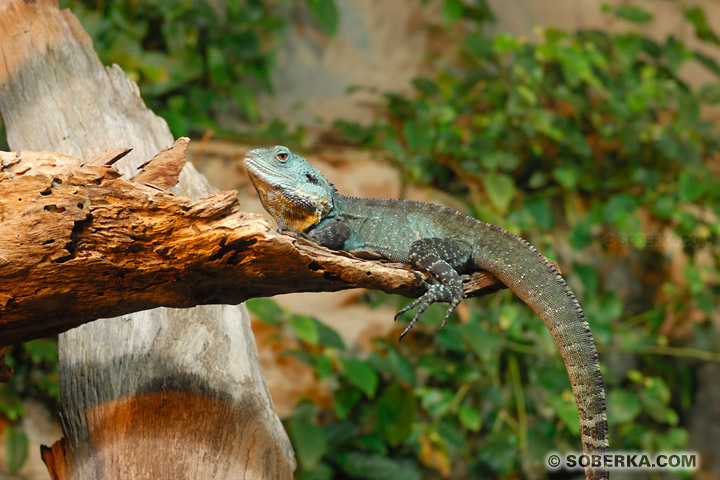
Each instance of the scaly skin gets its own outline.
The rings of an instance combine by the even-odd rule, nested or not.
[[[513,234],[450,209],[430,204],[400,200],[364,199],[343,196],[308,162],[283,146],[251,150],[246,156],[245,166],[266,210],[275,218],[280,228],[301,232],[327,248],[349,251],[360,250],[379,254],[392,261],[409,264],[431,274],[427,292],[397,315],[418,306],[418,312],[401,336],[407,334],[428,306],[435,302],[450,303],[443,324],[463,297],[460,273],[482,270],[490,271],[537,313],[550,332],[564,360],[578,408],[583,449],[585,453],[607,453],[609,446],[603,382],[594,340],[579,303],[557,270],[529,243]],[[609,479],[609,470],[588,468],[585,475],[588,480]]]

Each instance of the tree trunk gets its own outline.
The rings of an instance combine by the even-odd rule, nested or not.
[[[275,413],[257,361],[257,353],[245,308],[221,305],[179,310],[155,309],[118,318],[95,321],[60,335],[59,344],[64,439],[43,453],[53,479],[142,478],[291,478],[295,463],[291,446]],[[133,151],[117,164],[120,171],[127,175],[173,140],[166,123],[144,107],[136,85],[128,80],[119,67],[103,68],[92,48],[91,41],[75,18],[67,11],[60,12],[52,0],[1,0],[0,9],[0,107],[12,149],[59,151],[87,160],[109,147],[133,147]],[[211,192],[207,183],[189,164],[182,172],[177,191],[194,199]]]

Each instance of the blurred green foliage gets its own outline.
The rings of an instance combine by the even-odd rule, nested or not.
[[[720,65],[673,35],[660,42],[634,32],[538,30],[535,40],[504,34],[488,35],[483,26],[493,16],[485,0],[442,0],[444,27],[456,34],[459,21],[465,34],[451,62],[445,55],[433,76],[415,79],[411,95],[387,95],[385,117],[369,127],[339,121],[334,128],[354,143],[383,148],[411,183],[433,185],[458,194],[473,215],[522,235],[552,259],[559,256],[571,286],[579,295],[599,346],[607,387],[612,446],[616,450],[673,450],[687,447],[686,417],[696,389],[694,371],[700,361],[720,361],[716,332],[709,320],[719,304],[718,222],[720,186],[717,179],[720,130],[705,116],[720,100]],[[332,411],[303,401],[286,423],[299,463],[298,478],[367,478],[378,479],[543,477],[543,459],[549,450],[579,449],[577,413],[564,367],[550,336],[534,313],[506,292],[473,302],[467,322],[451,322],[437,334],[444,307],[434,305],[404,343],[378,337],[371,352],[360,356],[347,349],[338,333],[313,318],[284,312],[268,299],[248,302],[254,314],[299,340],[301,348],[288,352],[309,365],[332,390]],[[215,127],[222,113],[240,113],[251,123],[258,117],[255,92],[269,89],[273,52],[286,26],[282,1],[229,3],[124,1],[103,3],[66,0],[88,30],[104,63],[118,63],[139,84],[148,105],[167,119],[176,135]],[[0,386],[0,413],[14,424],[23,416],[21,398],[32,393],[54,403],[58,397],[56,346],[49,340],[12,347],[8,361],[18,372],[12,383]],[[707,49],[720,43],[701,8],[678,6],[681,15]],[[337,31],[340,15],[333,0],[306,0],[313,18],[329,35]],[[627,3],[604,9],[609,22],[647,23],[653,13]],[[22,463],[28,440],[12,425],[6,431],[6,450],[13,469]],[[688,64],[701,64],[714,80],[699,88],[686,83],[680,73]],[[688,325],[682,349],[669,339],[673,323]],[[283,122],[271,122],[267,135],[284,133]],[[370,305],[389,299],[372,292],[365,298]]]
[[[447,0],[442,13],[452,29],[461,21],[467,33],[452,63],[444,56],[434,76],[416,79],[412,95],[387,94],[386,118],[368,127],[340,121],[334,127],[355,143],[382,148],[394,161],[408,183],[433,185],[458,195],[474,215],[524,236],[551,258],[559,256],[569,282],[579,295],[599,346],[608,393],[612,449],[654,451],[686,448],[690,439],[684,421],[695,392],[694,368],[702,361],[719,361],[716,330],[709,321],[719,302],[720,183],[718,179],[720,130],[707,116],[720,100],[720,67],[710,57],[672,35],[660,42],[633,31],[538,29],[534,40],[505,34],[487,35],[478,16],[469,22],[465,10],[485,3]],[[342,349],[315,344],[301,355],[333,387],[334,411],[328,412],[303,402],[288,425],[300,462],[301,478],[480,478],[544,476],[543,459],[549,450],[579,449],[577,412],[563,365],[551,338],[536,315],[506,292],[478,302],[466,323],[452,323],[436,334],[444,307],[431,308],[406,343],[378,338],[370,355],[359,360]],[[679,13],[706,48],[720,45],[701,8],[678,5]],[[643,24],[653,19],[651,11],[625,3],[617,8],[603,7],[609,22]],[[690,63],[704,67],[710,81],[701,87],[690,86],[679,73]],[[322,447],[305,457],[302,431],[311,429]],[[685,324],[682,347],[670,345],[673,324]]]
[[[331,35],[337,31],[338,15],[334,0],[287,0],[187,1],[123,0],[117,1],[61,0],[61,7],[71,8],[93,40],[94,48],[105,65],[118,64],[131,79],[138,83],[142,96],[149,108],[167,120],[174,135],[178,136],[218,129],[222,118],[242,118],[250,125],[257,124],[259,117],[257,98],[260,91],[272,92],[271,76],[276,48],[283,42],[290,7],[304,5],[322,30]],[[267,127],[276,133],[278,125],[272,124]]]
[[[28,439],[24,431],[17,426],[26,413],[22,403],[24,398],[32,398],[45,404],[51,412],[59,412],[60,393],[57,342],[55,338],[37,340],[9,347],[6,351],[6,363],[16,371],[9,383],[0,383],[0,419],[6,420],[4,429],[6,461],[8,472],[13,475],[23,466],[28,454]]]
[[[251,122],[258,119],[256,90],[271,90],[270,75],[272,67],[272,52],[282,39],[285,23],[277,10],[277,2],[253,0],[223,2],[130,0],[99,2],[84,0],[63,0],[60,6],[70,8],[92,38],[95,49],[104,65],[120,65],[130,79],[138,83],[144,100],[153,111],[167,120],[175,136],[213,128],[218,115],[229,113],[241,114]]]

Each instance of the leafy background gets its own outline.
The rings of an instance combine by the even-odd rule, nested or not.
[[[632,27],[651,21],[654,13],[631,3],[604,7],[604,15],[626,27],[612,31],[538,28],[533,39],[491,32],[493,13],[485,1],[444,0],[441,26],[453,40],[451,55],[429,56],[433,74],[414,80],[411,94],[384,94],[382,108],[369,126],[345,121],[326,127],[342,143],[382,151],[410,184],[433,186],[452,193],[469,213],[522,235],[548,256],[559,260],[591,323],[603,363],[613,448],[619,450],[682,450],[690,447],[689,420],[702,388],[702,371],[720,360],[718,349],[718,273],[720,132],[712,114],[720,98],[720,67],[707,52],[720,47],[720,41],[701,7],[677,2],[677,11],[703,51],[672,35],[662,40],[649,38]],[[445,309],[434,305],[410,337],[399,345],[395,338],[376,338],[370,351],[358,352],[327,324],[283,310],[267,298],[247,302],[253,314],[285,336],[296,339],[301,347],[287,352],[308,364],[332,392],[331,406],[303,400],[285,421],[299,461],[297,478],[419,479],[424,478],[543,478],[543,459],[549,450],[576,450],[579,446],[577,413],[564,368],[551,338],[533,313],[507,292],[473,302],[468,315],[436,332]],[[256,97],[259,90],[271,93],[274,59],[288,24],[287,8],[305,8],[327,36],[338,32],[339,12],[334,0],[212,2],[90,1],[63,1],[81,20],[104,63],[118,63],[139,86],[148,105],[167,119],[175,135],[201,135],[209,129],[231,138],[268,138],[289,144],[311,144],[304,130],[289,128],[279,119],[260,119]],[[56,412],[59,399],[56,342],[40,340],[11,348],[8,361],[18,372],[11,383],[0,385],[0,412],[10,473],[18,471],[27,454],[27,439],[21,428],[23,398],[38,398]],[[700,64],[710,75],[707,85],[690,85],[681,73],[688,64]],[[361,300],[370,306],[400,300],[371,292]],[[230,130],[222,120],[232,115],[243,119],[247,128]]]

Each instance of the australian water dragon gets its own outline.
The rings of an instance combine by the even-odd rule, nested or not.
[[[246,156],[245,166],[265,209],[274,217],[280,228],[300,232],[319,244],[336,250],[373,252],[393,261],[408,264],[430,274],[426,293],[400,311],[398,315],[416,307],[416,314],[402,335],[409,331],[429,305],[435,302],[450,303],[442,325],[464,297],[460,273],[484,270],[491,272],[537,313],[549,330],[564,360],[578,408],[583,452],[602,454],[608,452],[608,433],[603,382],[593,337],[580,305],[566,283],[552,264],[525,240],[497,226],[488,224],[450,209],[430,204],[411,201],[344,197],[308,162],[284,146],[251,150]],[[608,470],[588,468],[586,479],[609,479]]]

